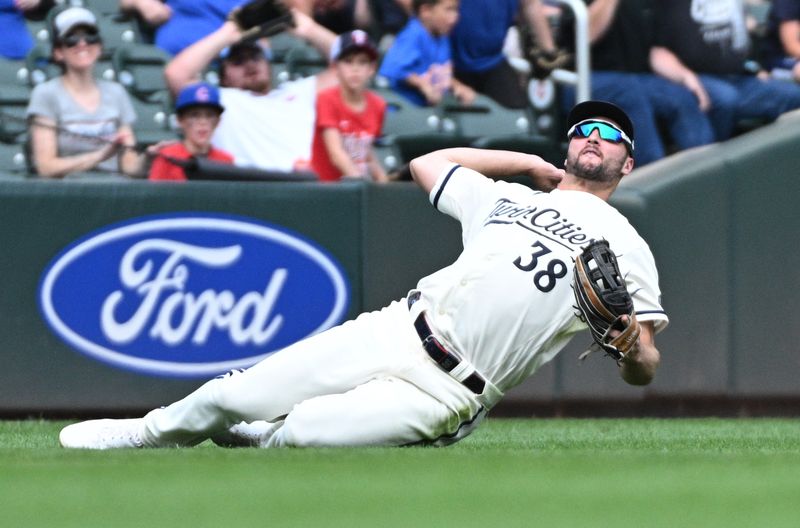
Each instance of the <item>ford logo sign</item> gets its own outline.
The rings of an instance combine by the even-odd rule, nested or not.
[[[246,368],[281,348],[340,323],[349,306],[349,288],[339,264],[319,246],[286,229],[241,217],[196,214],[146,217],[108,227],[72,244],[49,264],[40,282],[39,303],[45,320],[58,336],[81,352],[116,367],[156,375],[180,377],[208,377],[235,368]]]

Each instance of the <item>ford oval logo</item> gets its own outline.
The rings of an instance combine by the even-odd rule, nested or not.
[[[147,217],[111,226],[74,243],[50,263],[40,283],[39,300],[43,316],[54,331],[69,344],[93,358],[121,368],[159,375],[181,377],[206,377],[235,368],[248,367],[275,351],[339,323],[349,307],[349,287],[338,263],[320,247],[288,230],[245,218],[202,214]]]

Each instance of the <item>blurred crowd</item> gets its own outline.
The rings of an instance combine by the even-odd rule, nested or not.
[[[156,180],[191,180],[194,158],[245,169],[293,174],[311,173],[323,181],[362,180],[385,182],[408,177],[402,169],[409,157],[440,146],[468,145],[523,149],[560,164],[565,132],[560,121],[576,100],[576,86],[553,73],[575,69],[576,18],[566,2],[543,0],[285,0],[292,20],[273,35],[252,38],[229,17],[246,2],[235,0],[0,0],[0,171],[54,178],[101,173]],[[639,167],[681,150],[729,139],[800,107],[800,0],[585,0],[591,56],[591,98],[612,101],[626,110],[636,124],[635,159]]]

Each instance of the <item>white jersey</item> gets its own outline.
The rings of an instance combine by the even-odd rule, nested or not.
[[[430,325],[445,344],[468,360],[503,393],[520,383],[557,354],[575,333],[587,327],[576,316],[571,288],[574,258],[591,239],[606,239],[617,256],[621,272],[632,295],[638,321],[654,321],[657,332],[666,327],[668,319],[660,304],[657,270],[649,247],[625,218],[604,200],[586,192],[556,190],[549,193],[535,191],[522,185],[490,180],[469,168],[454,166],[443,173],[430,193],[430,200],[437,209],[459,220],[462,226],[464,251],[453,264],[421,280],[417,286],[422,298],[411,308],[414,314],[425,309]]]
[[[233,155],[236,165],[271,170],[290,171],[296,169],[309,169],[315,119],[316,77],[309,77],[297,81],[286,83],[264,95],[236,88],[220,88],[221,102],[225,109],[211,142],[217,147],[227,151]]]

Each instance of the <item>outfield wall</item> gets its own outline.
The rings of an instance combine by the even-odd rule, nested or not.
[[[98,359],[97,350],[110,350],[108,328],[96,329],[100,308],[112,297],[110,284],[121,281],[125,251],[110,235],[154,219],[196,216],[234,220],[318,248],[342,274],[348,295],[341,317],[348,318],[401,296],[422,276],[450,262],[461,248],[457,222],[432,210],[423,193],[411,183],[386,186],[197,182],[186,185],[131,182],[2,180],[0,184],[0,242],[4,255],[0,262],[0,316],[4,330],[0,336],[0,413],[119,413],[144,410],[170,402],[199,385],[204,378],[176,377]],[[612,362],[597,355],[580,364],[576,357],[589,342],[588,334],[579,336],[556,360],[510,394],[501,406],[597,399],[634,402],[663,397],[690,401],[698,397],[753,398],[800,398],[796,286],[800,284],[798,236],[800,221],[794,202],[800,194],[797,147],[800,136],[800,119],[794,116],[723,144],[686,152],[637,171],[621,187],[612,201],[648,239],[660,269],[664,303],[672,325],[657,340],[664,360],[655,382],[646,388],[629,387],[619,379]],[[319,294],[329,303],[327,276],[311,265],[320,282],[299,280],[296,265],[310,265],[283,245],[274,258],[268,254],[249,266],[288,269],[286,282],[271,309],[291,314],[265,348],[308,331],[301,324],[317,316],[302,311]],[[205,264],[187,263],[175,267],[198,287],[195,293],[214,291],[220,300],[228,288],[236,300],[258,287],[237,282],[253,274],[228,270],[211,256]],[[202,354],[202,346],[185,339],[169,344],[163,336],[159,345],[176,364]],[[54,324],[43,307],[42,286],[56,275],[53,304],[65,327],[78,328],[78,338]],[[115,337],[120,348],[144,355],[155,330],[150,326],[132,338]],[[224,237],[207,249],[214,253],[234,244]],[[269,286],[256,303],[268,308]],[[84,246],[92,248],[71,261],[68,257]],[[223,342],[212,336],[208,343],[224,349]],[[187,245],[203,245],[186,233]],[[154,358],[141,357],[141,364],[149,365]],[[133,285],[124,294],[135,298]]]

